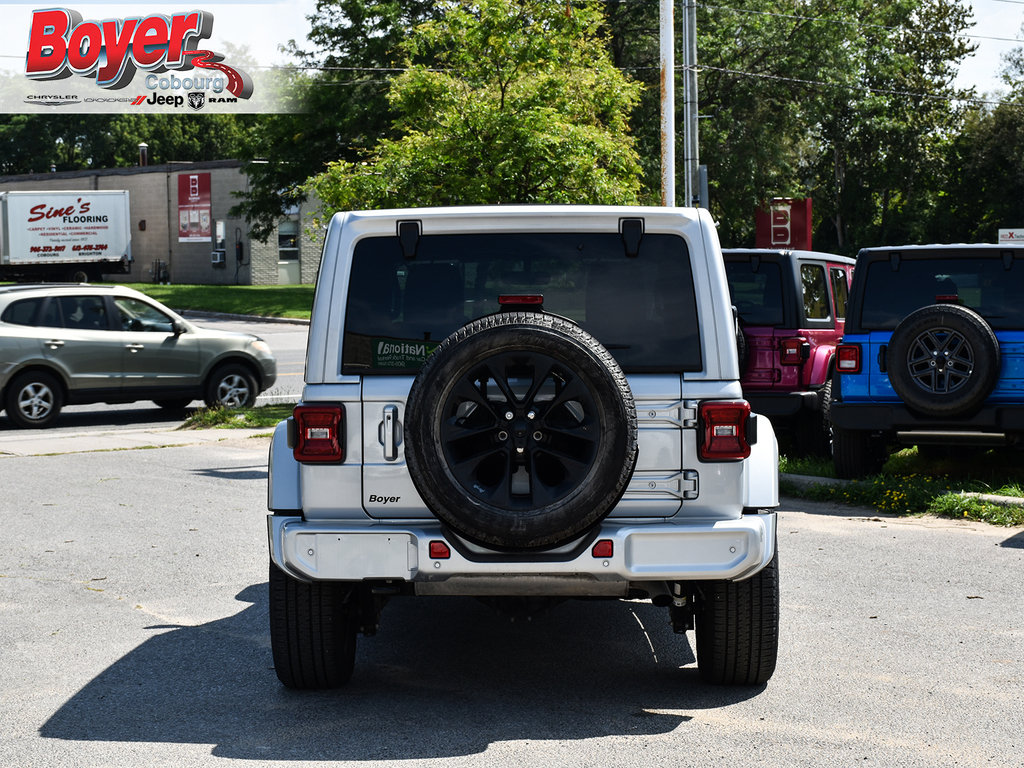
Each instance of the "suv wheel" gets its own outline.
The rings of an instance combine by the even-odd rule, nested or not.
[[[778,557],[777,552],[771,562],[753,577],[742,581],[714,581],[701,583],[695,608],[695,623],[698,669],[701,679],[708,683],[726,685],[757,685],[766,683],[774,671],[777,659],[779,627],[779,592]]]
[[[452,334],[436,349],[412,385],[406,411],[406,455],[411,478],[431,512],[465,538],[489,546],[513,549],[552,547],[574,539],[598,523],[616,505],[629,480],[637,456],[637,420],[632,395],[620,367],[601,344],[573,322],[549,314],[512,312],[479,318]]]
[[[980,315],[968,308],[953,304],[927,306],[912,312],[894,329],[889,346],[889,375],[893,388],[909,408],[924,416],[949,417],[967,414],[977,409],[993,390],[999,376],[1000,356],[998,341],[992,329]]]
[[[800,453],[812,456],[830,457],[832,448],[832,431],[830,417],[832,382],[830,378],[817,392],[817,411],[798,413],[795,432],[797,448]]]
[[[221,366],[215,370],[208,381],[205,400],[208,407],[222,407],[231,409],[251,406],[255,401],[257,394],[257,386],[255,378],[249,369],[240,364],[234,363]]]
[[[871,432],[845,429],[833,425],[832,432],[832,444],[834,465],[837,477],[845,479],[855,479],[877,474],[881,469],[887,459],[887,452]]]
[[[271,562],[269,578],[269,606],[272,652],[276,675],[285,686],[296,689],[326,689],[339,687],[348,682],[353,672],[358,621],[358,610],[353,591],[343,582],[300,582],[290,577]]]
[[[23,428],[44,428],[50,426],[56,419],[63,405],[63,391],[60,383],[55,376],[46,372],[40,371],[20,374],[13,379],[8,387],[4,404],[9,418],[17,426]]]

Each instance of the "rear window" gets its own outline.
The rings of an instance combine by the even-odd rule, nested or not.
[[[521,233],[505,234],[424,235],[420,239],[414,260],[404,260],[397,237],[367,238],[356,244],[349,287],[343,357],[343,373],[414,373],[447,335],[471,320],[499,311],[500,295],[542,294],[545,311],[572,319],[602,342],[626,372],[697,371],[702,369],[692,275],[685,241],[674,235],[645,234],[637,258],[627,258],[619,234]]]
[[[1024,329],[1024,308],[1019,297],[1024,296],[1024,265],[1020,259],[1003,260],[998,253],[989,258],[935,258],[919,259],[906,256],[897,260],[873,261],[867,265],[860,322],[863,328],[871,330],[892,330],[904,317],[921,307],[937,303],[957,303],[972,309],[984,317],[993,328],[1008,329]]]
[[[732,302],[737,309],[740,318],[744,324],[754,326],[782,326],[784,322],[783,295],[780,264],[758,258],[750,260],[737,261],[727,260],[726,269]]]
[[[36,317],[45,298],[30,298],[13,302],[4,312],[1,320],[7,323],[19,325],[30,326],[36,324]]]

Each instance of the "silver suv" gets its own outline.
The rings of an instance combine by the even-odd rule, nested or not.
[[[269,516],[271,641],[277,675],[288,688],[328,688],[345,684],[353,673],[356,636],[375,632],[383,604],[398,596],[466,595],[510,611],[531,610],[570,598],[647,599],[665,608],[676,633],[695,629],[699,673],[706,682],[761,685],[776,668],[779,596],[776,548],[777,446],[770,422],[751,413],[740,389],[735,329],[724,265],[714,225],[706,212],[684,208],[499,207],[337,213],[329,224],[313,308],[302,401],[274,433],[270,458]]]
[[[147,399],[166,409],[181,409],[197,398],[212,406],[240,407],[252,404],[258,394],[276,381],[276,362],[267,344],[254,335],[206,329],[193,325],[148,296],[126,287],[83,285],[0,285],[0,402],[14,426],[32,428],[52,426],[65,403],[121,403]]]

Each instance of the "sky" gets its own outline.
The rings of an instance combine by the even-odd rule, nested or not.
[[[260,65],[285,64],[289,59],[277,49],[289,39],[303,41],[309,28],[306,17],[315,11],[315,0],[264,0],[260,2],[235,2],[228,0],[173,2],[151,2],[147,0],[121,5],[93,0],[34,0],[17,0],[13,2],[0,2],[3,23],[0,27],[0,68],[13,72],[23,72],[32,10],[59,7],[70,8],[80,12],[85,19],[107,19],[153,13],[170,13],[198,8],[214,14],[213,34],[205,46],[216,51],[223,42],[247,46]],[[962,67],[956,83],[961,86],[975,85],[980,94],[993,94],[1003,88],[998,78],[1001,54],[1023,44],[1024,0],[966,0],[973,8],[976,25],[969,33],[979,45],[978,51]]]
[[[1024,44],[1021,28],[1024,21],[1024,0],[973,0],[968,4],[972,7],[975,26],[968,32],[979,46],[973,57],[966,60],[962,66],[956,82],[960,87],[976,86],[979,94],[983,94],[1006,90],[997,76],[1001,66],[1000,55]]]

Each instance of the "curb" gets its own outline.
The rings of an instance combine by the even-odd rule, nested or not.
[[[160,430],[144,429],[64,434],[58,439],[35,432],[4,434],[0,446],[0,459],[11,458],[174,447],[225,442],[229,440],[244,440],[273,433],[273,428],[215,429],[211,428],[192,430]]]
[[[310,320],[299,318],[285,318],[268,316],[227,313],[193,310],[182,310],[174,309],[176,313],[187,319],[200,321],[204,318],[260,323],[268,323],[291,324],[310,326]]]
[[[780,483],[785,481],[802,488],[808,488],[814,486],[844,486],[863,481],[855,480],[847,480],[836,478],[780,473],[779,477]],[[976,499],[985,502],[1002,506],[1024,506],[1024,497],[1014,497],[976,492],[960,491],[957,495]]]

